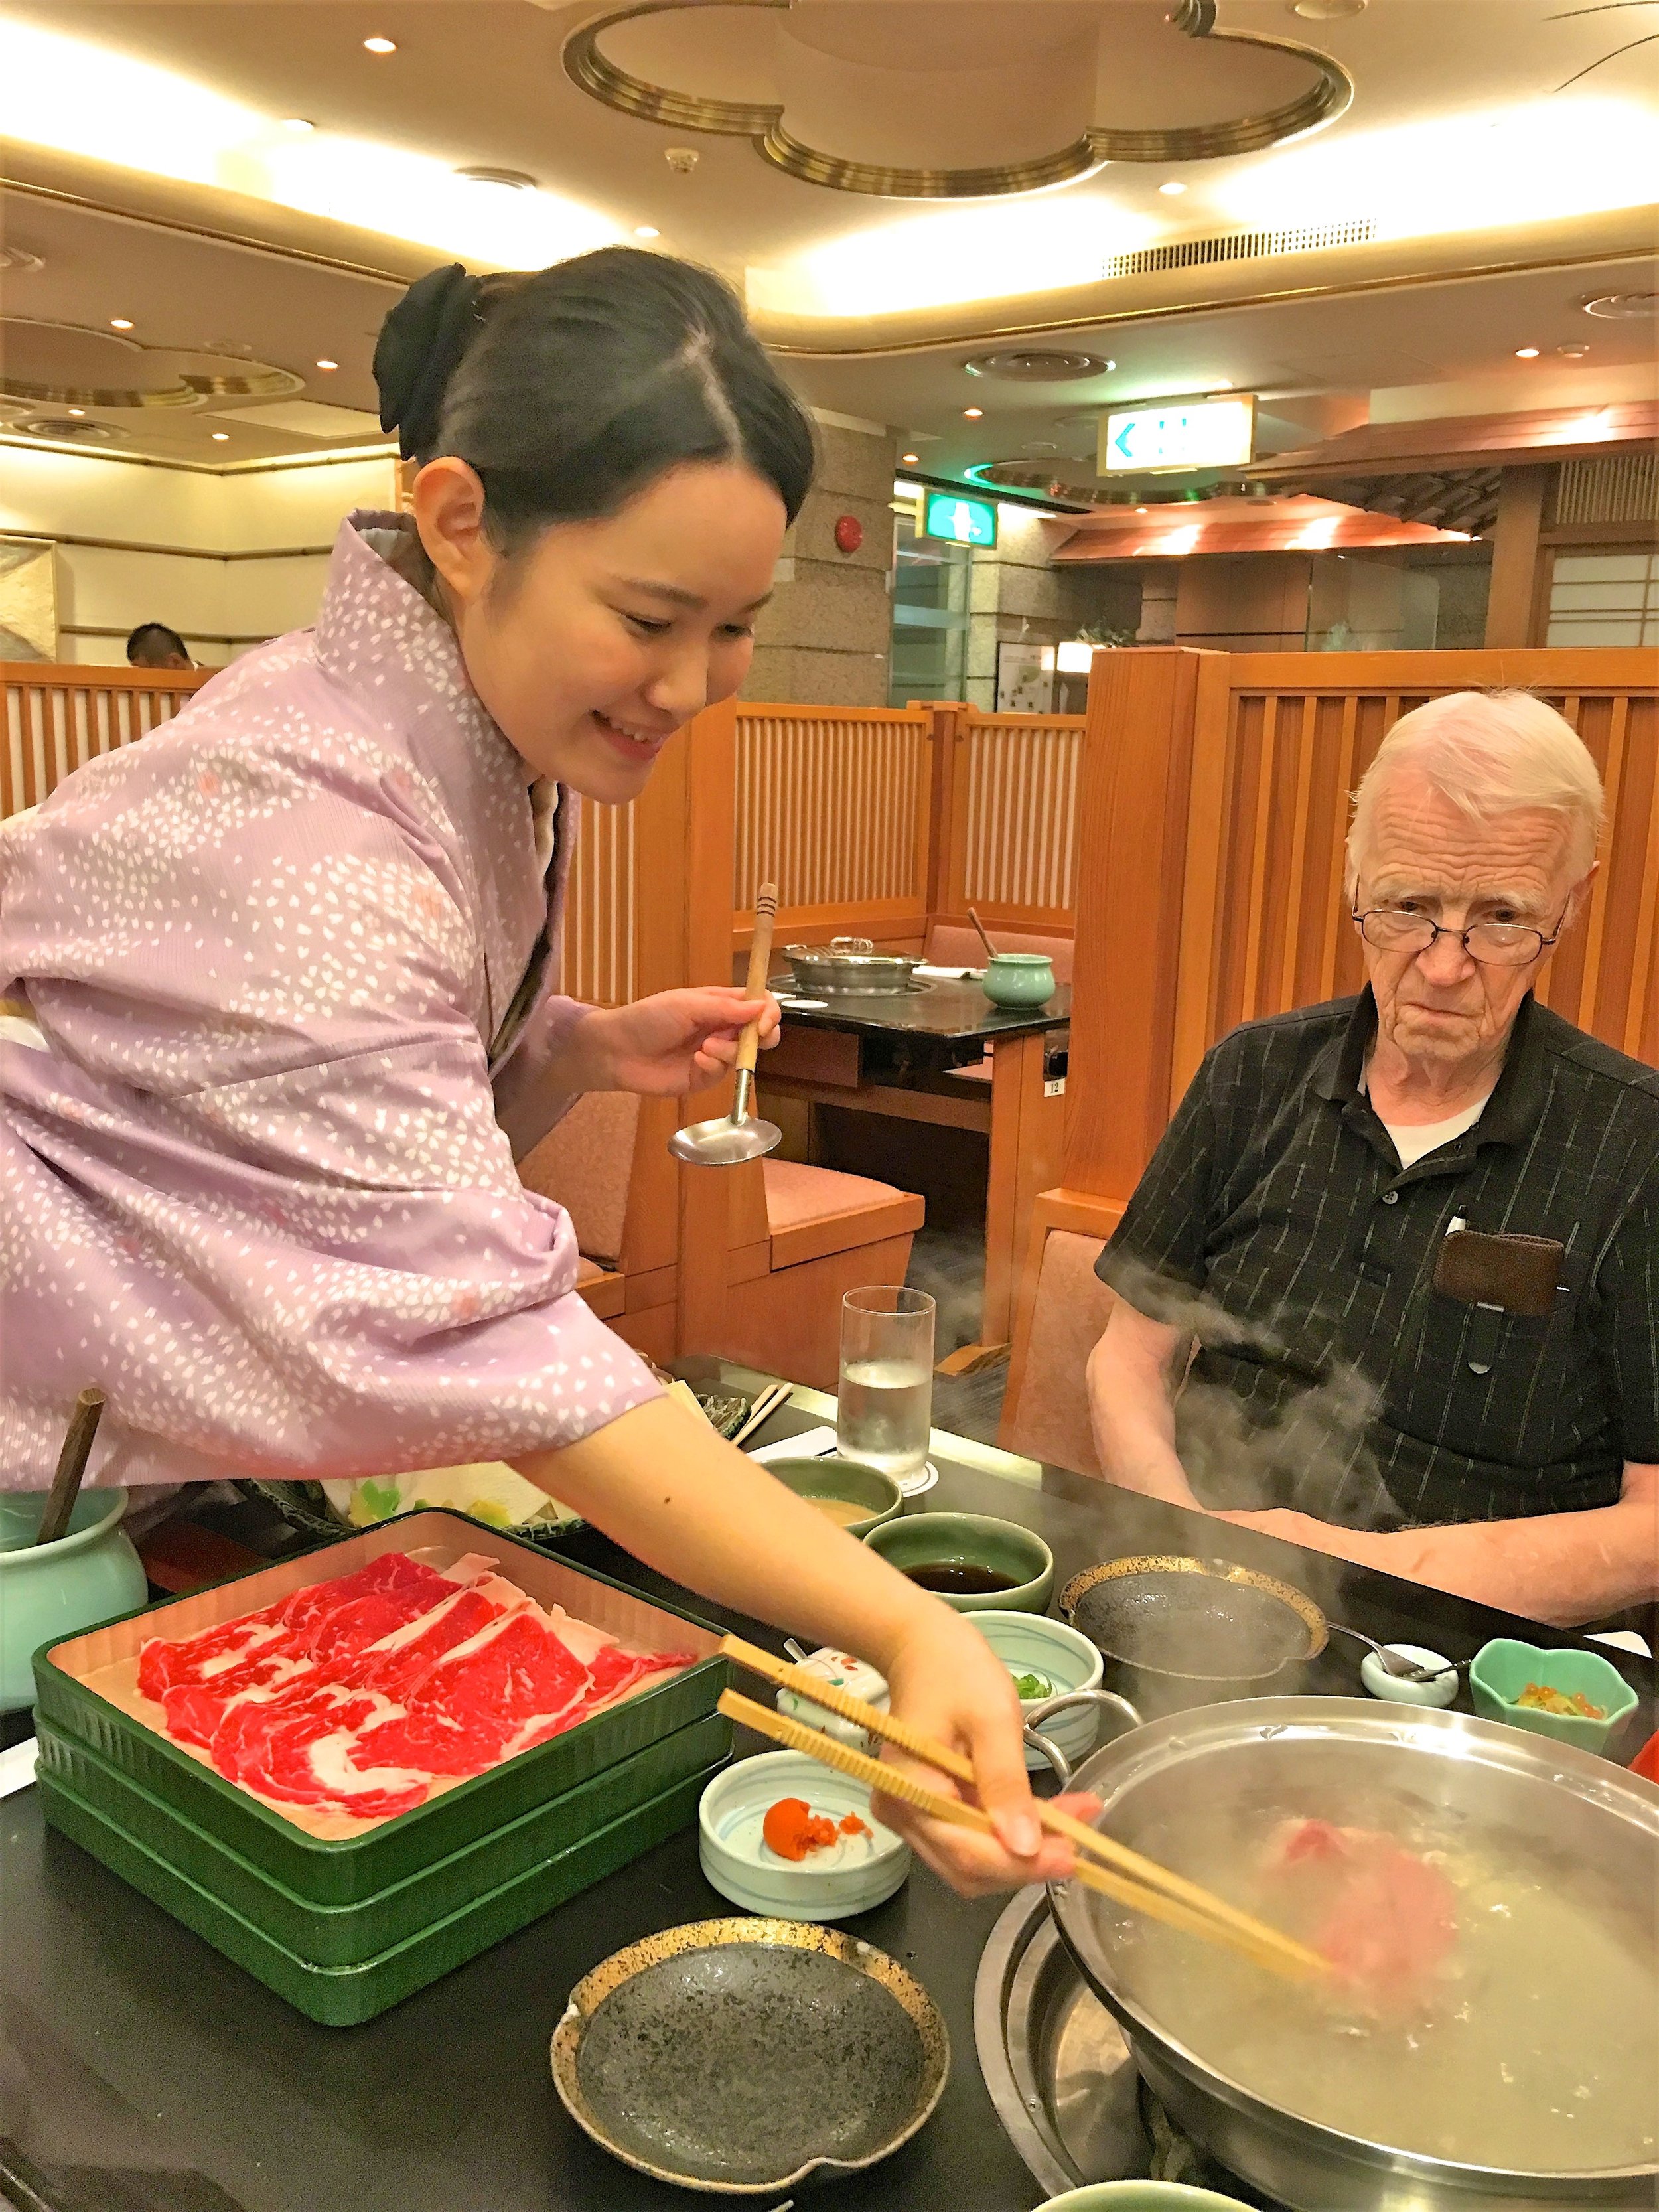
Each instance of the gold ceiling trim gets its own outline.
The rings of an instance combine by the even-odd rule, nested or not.
[[[1305,61],[1318,73],[1316,83],[1295,99],[1269,111],[1217,124],[1140,131],[1092,127],[1070,145],[1026,161],[968,167],[908,167],[851,160],[811,147],[791,134],[777,104],[729,101],[659,86],[622,67],[605,54],[599,42],[605,32],[629,21],[700,7],[731,5],[787,9],[788,0],[636,0],[636,4],[611,10],[573,32],[562,52],[565,73],[580,88],[613,110],[640,119],[702,134],[746,137],[767,163],[801,181],[845,192],[903,199],[980,199],[1015,195],[1077,180],[1112,162],[1164,164],[1232,156],[1285,143],[1323,126],[1345,112],[1354,96],[1353,81],[1334,58],[1297,40],[1215,27],[1216,0],[1180,0],[1167,20],[1185,36],[1267,48]]]
[[[31,404],[123,411],[191,409],[210,398],[287,397],[305,390],[302,376],[267,363],[252,362],[222,373],[198,370],[176,372],[173,380],[163,386],[143,387],[58,383],[18,376],[0,367],[0,398]],[[103,341],[106,334],[84,325],[44,318],[9,316],[3,319],[14,329],[65,331]],[[122,342],[125,350],[161,359],[191,355],[191,349],[149,346],[131,338]]]

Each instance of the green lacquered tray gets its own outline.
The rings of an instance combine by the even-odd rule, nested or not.
[[[303,1901],[337,1906],[367,1899],[558,1799],[714,1711],[729,1668],[717,1653],[718,1632],[677,1608],[644,1599],[610,1578],[573,1566],[514,1536],[445,1510],[403,1517],[191,1597],[173,1600],[42,1648],[33,1655],[38,1719],[61,1738],[83,1744],[104,1763]],[[329,1579],[392,1550],[421,1550],[435,1542],[495,1557],[505,1574],[538,1597],[664,1649],[685,1625],[685,1644],[709,1654],[693,1667],[355,1838],[326,1841],[314,1838],[66,1671],[76,1648],[145,1635],[170,1633],[168,1615],[179,1611],[184,1634],[205,1601],[238,1594],[226,1617],[266,1603],[273,1583],[297,1588],[292,1569],[315,1565]]]
[[[40,1722],[37,1772],[296,1955],[322,1968],[360,1965],[450,1915],[468,1902],[560,1856],[694,1774],[704,1778],[730,1756],[732,1725],[716,1713],[662,1738],[581,1785],[373,1896],[346,1904],[321,1905],[295,1893],[78,1742]]]
[[[321,1966],[301,1956],[121,1829],[52,1774],[42,1772],[38,1784],[46,1818],[55,1827],[303,2014],[325,2026],[347,2027],[370,2020],[580,1893],[690,1823],[710,1773],[700,1771],[542,1863],[476,1897],[415,1935],[368,1959],[349,1966]]]

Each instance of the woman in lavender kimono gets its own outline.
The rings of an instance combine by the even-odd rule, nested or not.
[[[673,992],[618,1010],[588,1009],[554,995],[548,963],[579,794],[613,804],[636,795],[672,732],[741,682],[783,536],[811,477],[811,428],[718,279],[662,256],[610,249],[524,278],[434,271],[389,316],[375,358],[385,424],[420,463],[410,517],[356,515],[342,526],[318,622],[237,661],[163,730],[75,774],[0,850],[0,1486],[42,1489],[76,1391],[96,1382],[109,1401],[91,1479],[107,1484],[207,1479],[228,1471],[340,1476],[503,1457],[653,1565],[717,1601],[866,1656],[891,1680],[895,1711],[974,1756],[999,1840],[890,1814],[965,1890],[1061,1875],[1070,1855],[1035,1825],[1011,1680],[974,1629],[665,1400],[647,1367],[575,1295],[577,1251],[568,1217],[519,1183],[514,1164],[590,1088],[684,1095],[729,1066],[750,1004],[732,988]]]

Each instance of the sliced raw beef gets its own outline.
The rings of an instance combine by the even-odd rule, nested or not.
[[[538,1719],[525,1726],[507,1747],[507,1755],[514,1755],[578,1725],[619,1699],[641,1680],[657,1671],[676,1670],[696,1663],[696,1653],[633,1653],[612,1640],[596,1655],[590,1669],[592,1679],[589,1690],[580,1702],[550,1720]]]
[[[284,1638],[286,1632],[272,1607],[220,1625],[187,1638],[172,1640],[159,1637],[148,1639],[141,1651],[137,1683],[141,1694],[159,1703],[165,1690],[178,1685],[198,1683],[233,1669],[253,1653]]]
[[[1457,1942],[1456,1891],[1443,1870],[1380,1832],[1309,1818],[1287,1823],[1270,1844],[1263,1869],[1285,1918],[1333,1964],[1351,1996],[1374,2010],[1395,2014],[1421,2001]]]
[[[335,1669],[338,1680],[354,1687],[374,1688],[393,1700],[406,1702],[434,1662],[509,1609],[475,1587],[458,1593],[357,1654],[346,1666]]]
[[[357,1766],[403,1765],[457,1777],[476,1774],[498,1760],[507,1744],[532,1719],[550,1722],[582,1700],[592,1679],[534,1607],[526,1607],[489,1626],[435,1663],[411,1696],[407,1717],[366,1731],[351,1756]]]

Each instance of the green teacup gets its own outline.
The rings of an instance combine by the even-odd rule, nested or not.
[[[993,1610],[1044,1613],[1053,1589],[1054,1556],[1042,1539],[1017,1524],[988,1516],[954,1512],[924,1511],[908,1514],[873,1528],[864,1540],[869,1547],[957,1610],[969,1613]]]
[[[1037,1006],[1046,1004],[1055,994],[1056,982],[1051,957],[1037,953],[1014,952],[996,954],[988,960],[983,982],[984,993],[994,1004],[1010,1008]]]

